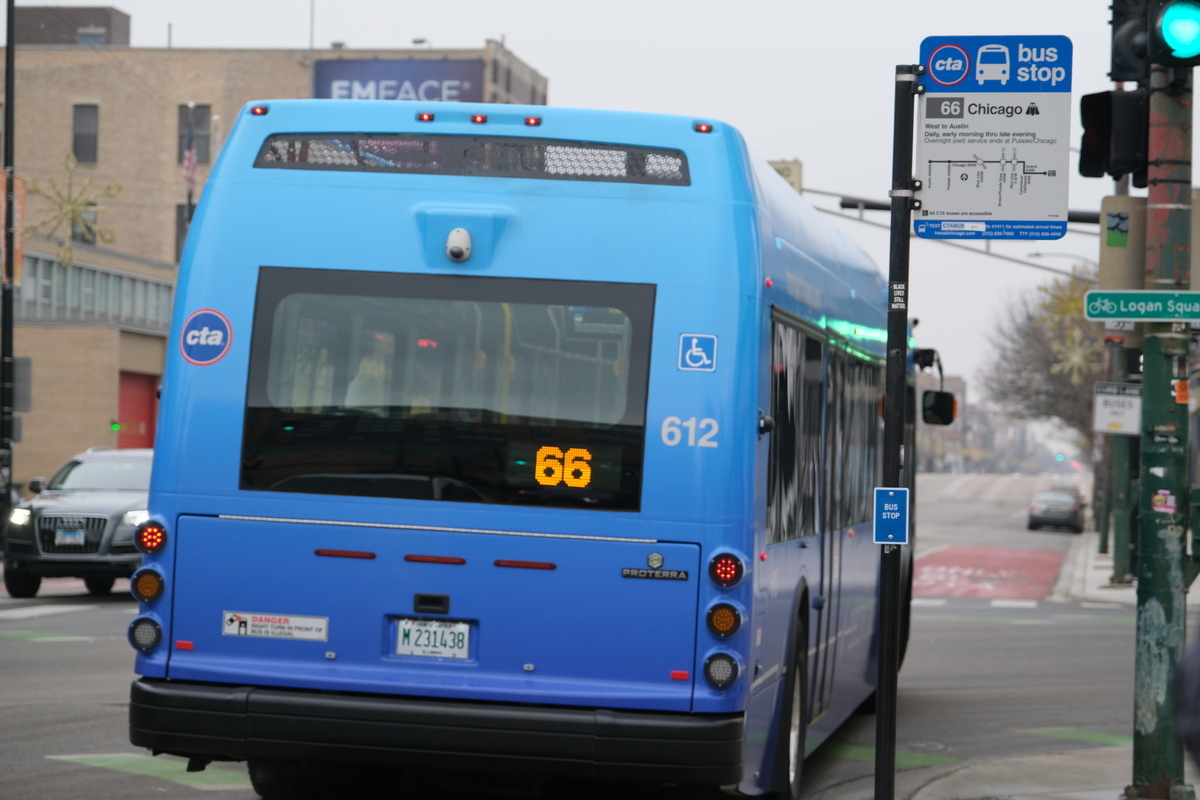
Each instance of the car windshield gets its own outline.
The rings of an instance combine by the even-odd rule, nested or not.
[[[1057,492],[1048,492],[1038,494],[1035,498],[1035,502],[1041,504],[1074,504],[1074,499],[1071,495]]]
[[[152,461],[147,458],[131,458],[127,459],[108,458],[88,461],[72,460],[61,468],[47,487],[52,490],[71,491],[148,491],[149,487]]]

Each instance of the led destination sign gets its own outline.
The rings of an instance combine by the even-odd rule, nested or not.
[[[1180,291],[1108,291],[1101,290],[1087,292],[1085,303],[1085,317],[1090,320],[1175,321],[1186,320],[1200,320],[1200,292]]]

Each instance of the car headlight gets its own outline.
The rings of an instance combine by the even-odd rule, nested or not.
[[[15,508],[11,510],[9,522],[15,526],[22,526],[28,524],[31,518],[31,510],[26,508]]]
[[[122,519],[122,524],[134,527],[136,527],[149,519],[149,511],[145,509],[129,511],[125,513]]]

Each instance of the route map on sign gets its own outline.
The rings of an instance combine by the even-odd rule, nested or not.
[[[917,177],[923,184],[917,195],[922,204],[914,218],[914,231],[922,238],[992,238],[1026,240],[1061,238],[1066,232],[1071,102],[1071,41],[1063,36],[929,37],[921,45],[921,62],[926,72],[920,79],[927,93],[918,99]]]

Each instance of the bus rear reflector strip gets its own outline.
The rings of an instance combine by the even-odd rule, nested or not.
[[[362,559],[366,559],[371,560],[376,558],[376,554],[372,552],[331,549],[318,549],[314,551],[316,556]]]
[[[497,560],[493,563],[499,567],[532,569],[543,570],[556,570],[556,563],[546,562],[526,561],[514,560]]]
[[[190,641],[178,640],[175,645],[177,650],[190,651],[194,649],[194,643]]]
[[[444,556],[422,555],[413,555],[411,554],[404,557],[405,562],[426,563],[432,563],[458,565],[464,565],[467,563],[465,558]]]

